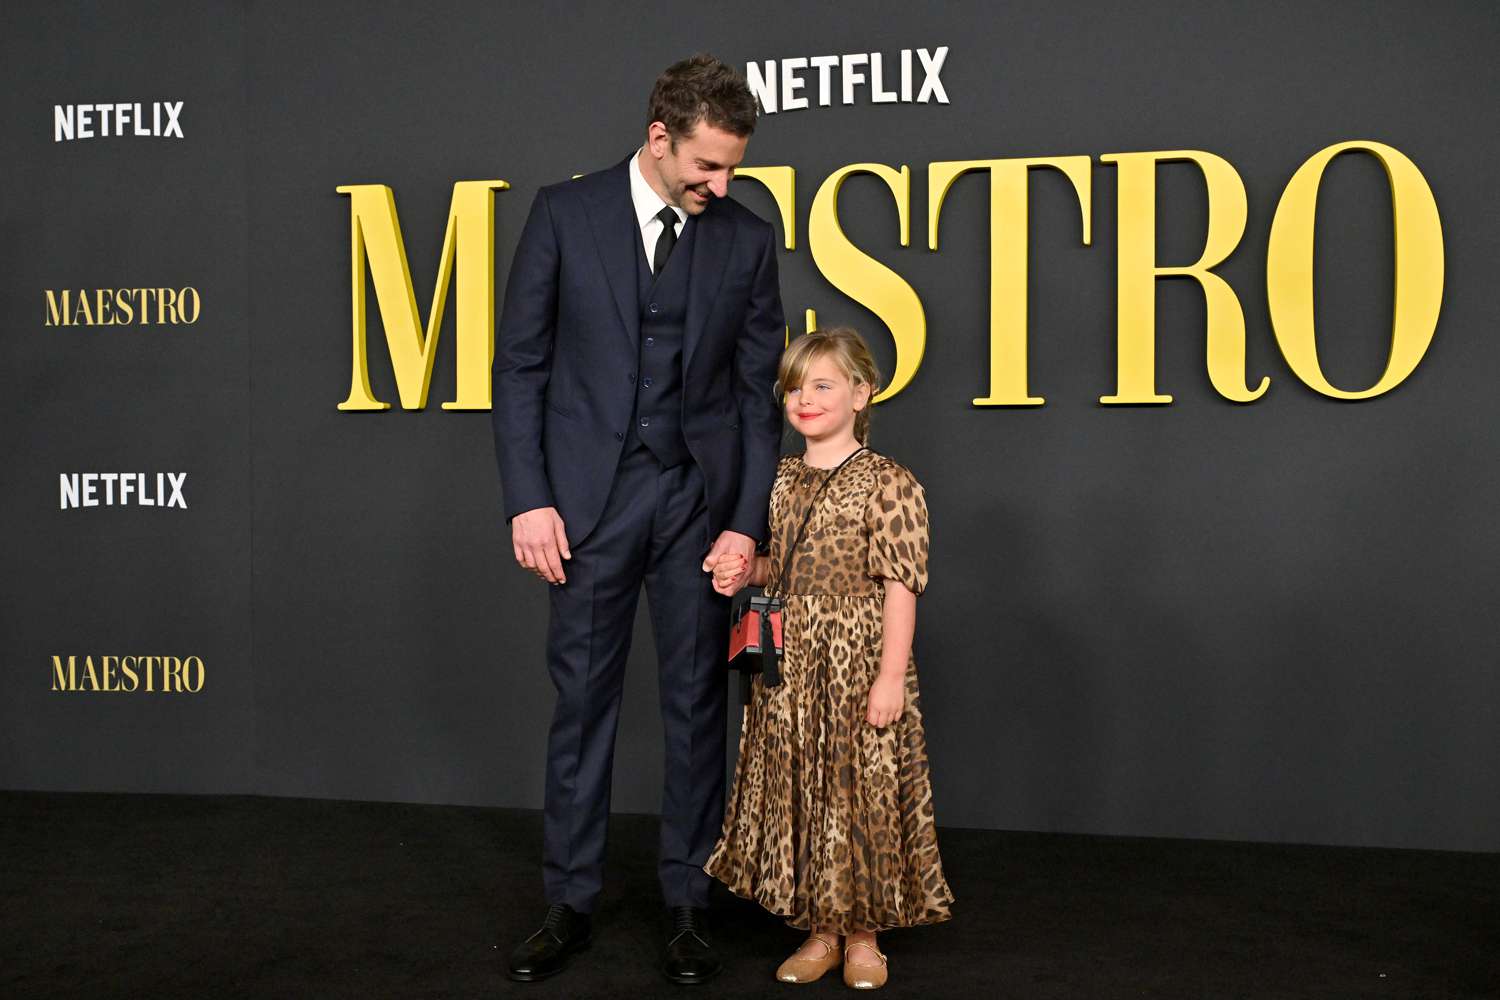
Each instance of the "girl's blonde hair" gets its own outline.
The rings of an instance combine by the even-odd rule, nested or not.
[[[858,333],[852,327],[832,327],[811,332],[794,340],[782,355],[777,376],[777,391],[783,402],[790,390],[800,387],[810,366],[815,360],[826,357],[831,359],[853,386],[869,385],[871,402],[881,389],[879,372],[869,348]],[[860,444],[868,445],[871,406],[868,402],[865,407],[856,413],[853,431]]]

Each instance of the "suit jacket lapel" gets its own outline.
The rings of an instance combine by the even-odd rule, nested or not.
[[[701,339],[714,302],[725,277],[726,265],[737,227],[730,221],[727,211],[715,200],[695,221],[697,231],[694,236],[685,323],[683,369],[687,370],[694,351]]]
[[[628,173],[630,162],[628,158],[609,171],[609,183],[601,185],[599,194],[590,204],[588,212],[597,248],[608,284],[613,296],[623,330],[633,353],[639,350],[640,310],[637,286],[636,257],[642,253],[640,231],[635,218]]]

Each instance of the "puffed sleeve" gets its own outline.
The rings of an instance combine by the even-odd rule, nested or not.
[[[867,573],[870,577],[897,580],[918,595],[926,588],[928,569],[929,537],[928,515],[923,487],[905,467],[891,463],[878,472],[876,485],[866,515],[870,538]]]

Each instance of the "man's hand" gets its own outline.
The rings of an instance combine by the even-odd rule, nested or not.
[[[726,590],[731,594],[743,587],[749,576],[754,559],[755,541],[749,536],[736,532],[727,530],[721,533],[703,562],[702,568],[705,573],[713,573],[723,555],[736,555],[742,557],[743,561],[740,571],[731,581],[721,586],[719,581],[715,579],[715,589],[722,593]]]
[[[553,584],[566,583],[562,562],[571,558],[564,523],[554,507],[548,506],[527,511],[512,517],[513,543],[516,560],[519,565],[535,573],[542,579]]]

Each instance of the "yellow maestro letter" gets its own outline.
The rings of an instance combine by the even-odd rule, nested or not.
[[[1345,400],[1368,399],[1388,392],[1408,377],[1422,359],[1433,338],[1441,304],[1444,279],[1444,251],[1440,220],[1434,197],[1420,170],[1404,155],[1392,147],[1374,141],[1348,141],[1324,148],[1305,162],[1292,177],[1284,191],[1272,223],[1267,256],[1268,303],[1276,339],[1290,368],[1307,386],[1324,395]],[[1330,384],[1320,369],[1315,342],[1313,273],[1316,200],[1323,171],[1334,156],[1353,150],[1373,154],[1385,169],[1391,189],[1394,228],[1395,288],[1391,349],[1386,370],[1374,386],[1362,391],[1345,391]]]
[[[757,181],[768,190],[773,198],[782,223],[785,249],[792,252],[796,246],[795,200],[795,168],[788,166],[739,167],[734,171],[733,180],[745,179]],[[811,332],[815,325],[813,310],[807,310],[808,315],[807,332]],[[784,344],[790,344],[790,330],[787,326]]]
[[[1240,303],[1228,283],[1210,271],[1230,256],[1243,234],[1247,216],[1246,190],[1238,174],[1227,161],[1209,152],[1184,150],[1110,154],[1101,156],[1101,162],[1118,164],[1117,392],[1100,398],[1102,404],[1169,404],[1173,397],[1155,392],[1155,280],[1163,276],[1187,276],[1199,281],[1206,299],[1207,370],[1214,387],[1222,397],[1237,402],[1252,402],[1264,394],[1270,379],[1263,377],[1255,390],[1246,388],[1245,325]],[[1158,162],[1190,160],[1202,171],[1207,187],[1208,223],[1204,252],[1196,263],[1186,266],[1157,266],[1155,251],[1155,181]]]
[[[386,410],[390,404],[375,399],[370,385],[367,354],[365,279],[367,255],[402,409],[423,409],[426,404],[447,295],[457,262],[458,305],[456,321],[457,387],[454,401],[442,404],[444,410],[484,410],[491,407],[491,367],[494,337],[494,192],[510,187],[504,180],[462,181],[454,185],[433,298],[424,333],[391,188],[384,185],[346,185],[335,190],[350,196],[353,322],[353,351],[350,393],[337,409],[349,411]]]
[[[753,180],[764,186],[773,197],[782,223],[785,249],[789,251],[795,250],[795,169],[789,166],[742,167],[735,168],[733,179],[738,180],[742,179]]]
[[[936,162],[929,164],[929,250],[938,249],[938,225],[943,202],[953,182],[965,172],[988,169],[990,176],[990,395],[972,400],[975,406],[1043,406],[1045,399],[1028,395],[1027,325],[1028,245],[1028,180],[1030,167],[1048,167],[1061,171],[1072,183],[1080,204],[1083,245],[1091,244],[1091,168],[1089,156],[1079,156]]]
[[[909,284],[900,276],[853,245],[839,224],[837,202],[840,187],[849,176],[858,173],[874,174],[886,183],[897,203],[901,246],[909,245],[910,219],[910,168],[903,165],[899,171],[885,165],[867,163],[846,165],[828,176],[814,197],[808,225],[809,246],[817,268],[832,285],[869,309],[889,327],[895,344],[895,370],[887,387],[876,398],[876,402],[892,397],[906,386],[919,368],[925,347],[925,317],[920,300]],[[809,309],[809,329],[815,320]]]

